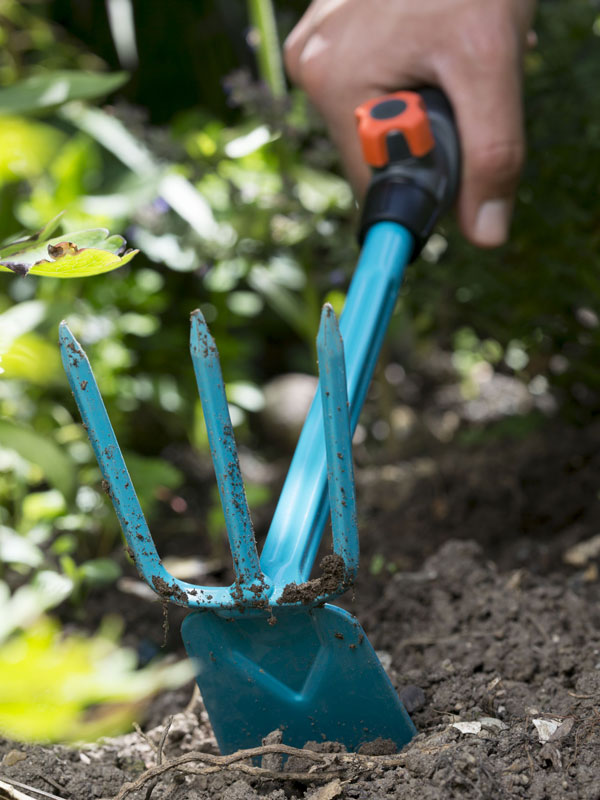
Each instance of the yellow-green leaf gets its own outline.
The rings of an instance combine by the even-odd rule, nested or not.
[[[70,278],[87,277],[111,271],[121,267],[130,262],[139,251],[134,249],[123,256],[118,256],[111,252],[92,248],[88,248],[75,254],[63,256],[55,261],[44,261],[35,265],[30,269],[30,273],[36,275],[63,278]]]
[[[42,386],[47,386],[58,380],[62,379],[64,375],[55,342],[50,343],[47,339],[33,332],[28,332],[14,338],[4,350],[3,342],[0,342],[0,366],[3,379],[12,379],[23,380]]]
[[[126,240],[121,235],[110,235],[108,230],[104,228],[92,229],[67,233],[48,239],[47,235],[54,230],[60,219],[60,214],[40,230],[30,236],[0,246],[0,270],[12,272],[21,275],[31,274],[61,278],[86,277],[114,270],[129,262],[139,251],[126,251]]]
[[[7,183],[39,175],[51,162],[64,138],[59,131],[46,124],[17,117],[1,116],[0,112],[0,183]]]
[[[135,652],[121,648],[104,636],[64,635],[55,622],[42,618],[35,624],[4,642],[0,654],[0,734],[20,740],[72,741],[119,733],[127,728],[143,703],[160,688],[173,688],[189,680],[193,673],[191,662],[181,662],[170,665],[152,665],[137,671]]]

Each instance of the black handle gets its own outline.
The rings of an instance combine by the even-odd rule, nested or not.
[[[428,88],[417,91],[403,91],[372,100],[359,107],[356,112],[365,160],[374,168],[363,206],[359,234],[361,244],[370,226],[381,221],[392,221],[403,225],[413,234],[415,245],[411,259],[417,258],[440,216],[452,206],[458,190],[460,175],[460,146],[452,109],[446,97],[439,89]]]

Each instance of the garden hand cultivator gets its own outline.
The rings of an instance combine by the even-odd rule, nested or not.
[[[309,739],[340,741],[352,750],[377,737],[391,739],[401,748],[416,730],[356,618],[328,602],[352,585],[359,564],[351,440],[395,303],[406,263],[416,257],[441,211],[451,203],[458,179],[458,146],[448,105],[438,91],[426,90],[420,93],[401,92],[364,104],[357,112],[365,157],[375,170],[363,212],[361,256],[349,290],[339,327],[331,306],[324,306],[317,342],[320,374],[319,387],[303,428],[260,560],[244,490],[216,347],[200,311],[192,313],[190,347],[232,553],[235,581],[231,587],[204,587],[178,580],[162,564],[138,501],[86,355],[64,322],[60,334],[63,363],[130,550],[142,577],[163,598],[192,609],[181,627],[187,652],[196,664],[198,684],[222,753],[258,745],[266,734],[279,727],[285,743],[301,747]],[[333,553],[322,560],[320,577],[310,578],[329,508],[331,512]]]

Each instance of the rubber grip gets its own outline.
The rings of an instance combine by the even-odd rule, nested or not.
[[[428,88],[417,91],[404,91],[376,98],[360,106],[356,111],[359,133],[365,159],[374,169],[363,207],[359,235],[361,243],[371,225],[381,221],[392,221],[402,225],[412,233],[415,245],[411,260],[417,257],[441,215],[453,205],[458,189],[460,177],[460,146],[452,109],[446,97],[439,89]]]

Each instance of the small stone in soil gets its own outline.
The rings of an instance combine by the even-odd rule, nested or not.
[[[19,750],[11,749],[3,758],[1,764],[7,767],[12,766],[17,763],[26,759],[27,755],[23,752]]]
[[[390,755],[396,754],[398,751],[396,744],[390,739],[384,739],[380,737],[370,742],[362,744],[358,750],[359,755],[375,756]]]
[[[408,685],[399,692],[399,697],[409,715],[410,714],[424,707],[426,701],[425,694],[422,688],[412,685]]]
[[[279,753],[268,753],[263,755],[261,761],[261,768],[273,771],[281,771],[283,764],[283,755]],[[281,744],[283,740],[283,733],[279,728],[267,734],[268,735],[262,739],[262,744],[265,745]]]

